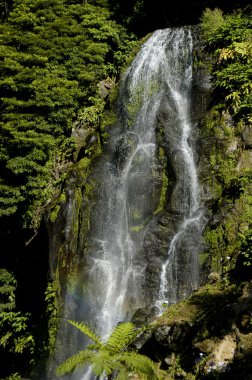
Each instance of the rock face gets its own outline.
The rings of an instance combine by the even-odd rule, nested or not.
[[[99,82],[98,87],[100,95],[101,98],[105,100],[108,98],[111,91],[115,85],[115,81],[113,79],[109,78],[106,78],[108,79]]]
[[[153,333],[142,345],[140,351],[160,363],[160,367],[164,369],[175,379],[179,378],[194,379],[218,378],[225,379],[251,379],[252,337],[251,315],[252,309],[252,283],[244,283],[241,294],[232,287],[224,289],[220,282],[214,284],[203,287],[190,298],[167,309],[162,317],[156,321],[153,327]]]

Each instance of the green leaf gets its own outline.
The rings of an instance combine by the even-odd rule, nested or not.
[[[100,376],[105,373],[107,374],[105,375],[110,375],[116,368],[116,363],[111,356],[108,351],[104,351],[100,350],[102,351],[96,353],[91,359],[92,369],[95,375]]]
[[[122,354],[121,353],[120,360],[125,363],[126,368],[130,371],[134,372],[140,375],[144,374],[148,380],[158,380],[158,377],[155,372],[152,360],[150,359],[146,356],[139,354],[135,352],[127,352]]]
[[[120,370],[115,378],[115,380],[129,380],[129,376],[127,371],[124,370],[126,369],[121,369],[123,370]]]
[[[139,334],[139,330],[136,330],[135,326],[133,323],[129,322],[125,322],[118,325],[116,327],[113,331],[111,335],[106,343],[106,348],[112,352],[117,353],[126,349],[130,342],[131,343]]]
[[[99,346],[101,346],[102,345],[100,337],[93,332],[84,322],[77,322],[70,320],[67,321],[71,324],[86,335],[87,336],[94,342]]]
[[[68,359],[59,366],[58,366],[56,370],[56,374],[57,376],[61,376],[65,374],[70,373],[74,371],[76,367],[83,366],[90,364],[92,358],[94,354],[92,351],[86,350],[85,351],[81,351]]]

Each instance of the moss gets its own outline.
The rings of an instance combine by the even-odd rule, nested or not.
[[[53,224],[56,220],[62,204],[65,203],[66,199],[66,195],[64,191],[58,193],[55,193],[55,197],[53,201],[51,201],[50,210],[48,214],[49,214],[49,221]]]
[[[66,194],[63,192],[62,192],[59,197],[59,201],[62,203],[66,201]]]
[[[206,262],[209,256],[209,253],[207,252],[201,252],[199,255],[199,262],[200,266],[203,266]]]
[[[145,226],[142,224],[143,225],[133,226],[129,228],[130,230],[130,231],[134,232],[138,232],[144,228]]]
[[[60,205],[56,205],[54,209],[51,212],[49,218],[49,219],[53,224],[56,220],[60,209]]]
[[[204,237],[208,247],[211,257],[211,271],[220,273],[222,269],[222,260],[223,254],[225,251],[224,235],[224,231],[222,226],[217,226],[216,229],[212,229],[208,227],[207,228],[204,234]]]
[[[189,322],[189,323],[194,321],[197,315],[197,311],[198,311],[197,307],[194,305],[190,305],[188,301],[182,301],[178,303],[173,305],[169,306],[166,311],[164,311],[163,315],[157,320],[156,325],[169,325],[173,323]]]
[[[59,285],[56,280],[54,281],[49,281],[47,287],[45,294],[45,300],[47,304],[47,308],[48,328],[48,350],[50,354],[52,354],[54,349],[57,335],[58,324],[59,306],[57,302],[57,296],[56,298],[57,289]]]
[[[143,103],[143,96],[147,91],[148,93],[149,98],[150,97],[157,93],[159,89],[159,84],[157,81],[153,81],[148,83],[148,87],[146,87],[146,83],[141,83],[134,89],[134,93],[132,97],[128,103],[127,101],[127,109],[130,119],[129,125],[132,125],[133,120],[135,120],[135,116],[139,111],[140,110]]]
[[[165,158],[166,157],[166,153],[164,148],[161,146],[159,146],[159,150],[158,154],[159,160],[161,160]]]
[[[209,266],[210,271],[218,272],[227,278],[230,271],[234,268],[236,260],[240,253],[242,240],[241,235],[250,227],[252,216],[252,200],[251,172],[243,162],[244,152],[241,147],[240,128],[235,126],[231,117],[227,111],[220,112],[217,106],[212,109],[207,116],[205,122],[205,138],[212,139],[206,144],[207,149],[206,154],[209,164],[209,170],[206,174],[205,183],[209,188],[212,198],[210,205],[213,215],[216,215],[214,223],[210,223],[206,230],[205,237],[208,247],[210,255]]]
[[[167,197],[168,181],[169,183],[168,177],[166,173],[166,169],[164,165],[162,172],[162,176],[161,177],[162,181],[162,185],[160,195],[158,206],[154,213],[155,214],[163,210],[166,204]]]
[[[224,305],[229,302],[229,300],[237,296],[238,292],[234,285],[227,286],[224,282],[220,281],[213,284],[207,284],[199,288],[191,297],[176,304],[169,306],[159,318],[152,324],[156,327],[164,325],[170,325],[174,323],[184,323],[193,324],[205,318],[206,322],[215,316],[213,315],[219,312],[218,308],[220,305]]]
[[[132,219],[137,221],[137,220],[141,219],[141,215],[140,211],[136,208],[134,208],[131,212]]]

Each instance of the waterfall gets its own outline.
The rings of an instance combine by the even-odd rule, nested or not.
[[[155,127],[158,112],[162,98],[162,83],[161,79],[164,75],[165,58],[164,47],[167,36],[167,31],[157,31],[143,47],[124,78],[119,97],[118,111],[121,122],[119,129],[112,144],[112,153],[107,162],[102,164],[103,178],[100,182],[102,197],[98,207],[104,213],[99,217],[95,216],[90,239],[94,248],[88,253],[89,268],[88,275],[89,288],[91,296],[90,300],[94,313],[93,317],[102,335],[106,336],[118,322],[131,319],[135,311],[145,305],[142,292],[142,286],[145,267],[138,254],[143,243],[146,227],[156,208],[154,200],[155,186],[155,171],[157,167]]]
[[[84,269],[81,298],[78,302],[78,318],[87,321],[91,321],[103,338],[109,335],[113,328],[120,322],[132,319],[138,310],[143,310],[154,306],[156,315],[162,312],[162,305],[173,303],[190,294],[199,285],[199,275],[198,254],[203,246],[201,237],[205,219],[200,197],[200,189],[197,172],[194,141],[194,128],[191,119],[191,107],[193,40],[190,27],[157,30],[143,46],[122,80],[117,107],[118,124],[112,128],[105,152],[93,172],[95,183],[95,204],[92,205],[88,243],[83,254]],[[172,216],[169,220],[175,221],[167,240],[165,257],[157,258],[157,269],[149,269],[147,241],[154,225],[158,229],[159,218],[158,207],[162,184],[162,171],[166,170],[159,157],[160,134],[158,130],[162,132],[167,160],[173,171],[173,188],[162,213]],[[68,378],[76,380],[94,380],[90,367],[84,374],[79,373]],[[156,279],[152,295],[146,291],[147,274]],[[158,257],[159,247],[152,244],[156,256]]]

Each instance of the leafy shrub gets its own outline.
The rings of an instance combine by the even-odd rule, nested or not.
[[[252,47],[251,24],[252,24],[250,16],[244,12],[239,12],[224,16],[219,9],[212,10],[208,9],[202,14],[201,23],[202,33],[206,41],[208,49],[212,52],[215,62],[215,68],[212,73],[214,86],[216,87],[216,94],[219,99],[225,99],[224,108],[228,108],[233,117],[241,124],[248,123],[252,123],[252,117],[251,113],[252,105],[251,92],[252,88],[251,79]]]

